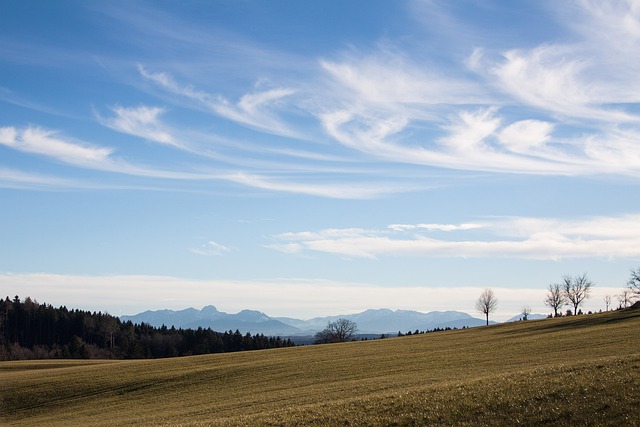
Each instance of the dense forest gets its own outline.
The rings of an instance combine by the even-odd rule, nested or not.
[[[210,329],[179,329],[163,327],[157,328],[144,323],[135,325],[131,321],[123,322],[118,318],[105,313],[75,310],[70,310],[63,306],[58,308],[45,304],[41,304],[28,297],[22,302],[17,295],[12,301],[8,296],[3,301],[0,297],[0,360],[59,358],[113,358],[120,359],[168,357],[285,347],[294,345],[289,339],[284,340],[279,337],[267,337],[261,334],[253,335],[249,333],[242,335],[239,331],[217,332]]]

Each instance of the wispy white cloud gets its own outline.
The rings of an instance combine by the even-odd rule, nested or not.
[[[506,147],[510,152],[521,154],[528,154],[533,153],[539,155],[548,147],[554,127],[552,123],[536,120],[528,119],[515,122],[503,128],[497,136],[500,143]]]
[[[0,144],[24,152],[41,155],[79,167],[101,171],[144,177],[179,180],[224,181],[231,182],[258,189],[331,198],[352,199],[368,199],[402,191],[412,191],[418,189],[416,185],[407,185],[384,183],[327,183],[301,182],[291,178],[275,178],[261,174],[241,172],[218,171],[213,173],[196,173],[189,171],[169,170],[134,164],[112,155],[115,150],[68,139],[53,131],[30,127],[23,129],[7,127],[0,129]],[[154,122],[158,111],[141,110],[135,109],[132,115],[139,118],[135,124],[130,120],[126,120],[117,126],[136,126],[142,122]],[[137,128],[128,128],[130,132],[147,136],[147,132]],[[188,152],[193,150],[185,147]]]
[[[602,88],[602,96],[619,99],[623,102],[638,102],[637,90],[639,83],[635,77],[640,70],[640,64],[635,59],[640,49],[638,43],[640,39],[640,8],[635,0],[623,0],[604,2],[589,0],[578,0],[577,7],[569,8],[560,8],[557,13],[561,15],[560,19],[572,28],[580,38],[580,47],[594,54],[597,58],[598,83]]]
[[[238,167],[254,170],[272,170],[295,172],[358,175],[369,173],[365,168],[353,167],[353,163],[362,163],[354,159],[318,151],[312,151],[314,147],[306,149],[280,141],[273,145],[260,144],[252,140],[236,139],[202,130],[169,125],[162,117],[168,110],[157,106],[140,105],[136,107],[124,107],[120,106],[112,108],[114,115],[110,117],[96,112],[95,115],[101,124],[115,131],[142,138],[149,141],[171,146],[209,161],[224,163],[234,168]]]
[[[138,75],[174,98],[174,102],[188,101],[191,106],[262,132],[318,143],[319,136],[300,126],[299,117],[315,118],[330,139],[366,158],[359,160],[410,164],[457,170],[557,175],[621,174],[639,176],[640,168],[633,139],[639,132],[640,117],[620,104],[638,102],[636,76],[640,68],[632,58],[637,57],[638,45],[627,41],[637,39],[638,11],[633,2],[619,2],[610,6],[584,0],[578,3],[571,25],[576,36],[575,41],[551,41],[532,47],[468,46],[469,55],[454,62],[431,62],[428,55],[416,55],[408,45],[379,42],[368,51],[356,48],[317,60],[317,69],[308,68],[309,61],[298,71],[306,73],[304,79],[289,79],[281,84],[272,76],[268,87],[254,88],[236,96],[219,94],[202,80],[189,81],[190,73],[182,73],[183,83],[167,71],[155,71],[144,65],[137,65]],[[110,122],[112,128],[150,139],[175,143],[177,134],[157,120],[164,110],[156,107],[114,108],[116,115]],[[334,148],[320,145],[308,151],[290,147],[260,145],[262,152],[292,156],[291,166],[297,160],[335,161]],[[259,171],[239,174],[236,180],[261,188],[282,191],[297,191],[291,185],[283,190],[277,180]],[[422,12],[438,22],[454,22],[457,29],[463,25],[442,6],[422,4]],[[304,194],[327,193],[297,182]],[[180,40],[185,36],[171,32],[166,37]],[[398,174],[398,169],[387,168],[385,174]],[[617,37],[595,37],[613,31]],[[224,160],[225,156],[216,152],[216,158]],[[160,31],[149,26],[151,33]]]
[[[295,93],[292,89],[282,88],[277,88],[259,92],[249,93],[242,96],[236,104],[224,98],[219,98],[220,102],[211,106],[217,113],[224,117],[237,122],[269,132],[285,136],[296,136],[296,133],[287,126],[272,113],[270,107],[276,106],[285,98]]]
[[[154,186],[125,183],[126,184],[106,182],[102,179],[97,179],[93,180],[87,179],[70,178],[37,172],[0,167],[0,187],[5,188],[40,191],[52,191],[73,190],[77,189],[82,190],[112,190],[135,191],[156,191],[160,192],[173,191],[182,191],[179,189],[164,186]]]
[[[0,143],[11,148],[24,152],[42,155],[54,158],[64,162],[79,165],[88,165],[97,164],[106,161],[113,152],[114,148],[101,147],[84,143],[78,143],[69,141],[59,137],[57,133],[53,131],[35,127],[30,127],[23,129],[17,129],[13,127],[0,128]]]
[[[506,92],[529,105],[571,118],[621,122],[638,122],[640,117],[606,105],[619,102],[621,98],[606,92],[607,88],[611,90],[616,90],[607,83],[599,80],[594,75],[597,71],[588,72],[595,67],[592,62],[598,61],[590,54],[586,60],[584,55],[570,47],[554,45],[538,47],[530,51],[520,51],[514,50],[504,53],[504,62],[495,66],[492,71],[496,76]]]
[[[380,46],[369,55],[347,54],[337,60],[323,59],[320,64],[328,79],[337,88],[330,92],[333,97],[318,116],[327,134],[345,146],[382,160],[456,169],[497,172],[560,175],[620,174],[638,176],[640,169],[635,148],[622,133],[633,135],[639,132],[640,116],[628,105],[640,102],[637,77],[640,67],[635,59],[640,53],[638,38],[638,6],[629,1],[606,3],[579,1],[579,12],[568,7],[577,18],[570,20],[577,38],[572,42],[551,41],[532,48],[508,48],[473,46],[467,59],[457,66],[446,63],[430,63],[419,55],[410,56],[399,47]],[[423,12],[435,13],[439,20],[446,20],[447,7],[421,5]],[[466,75],[460,72],[460,65],[474,74]],[[612,31],[616,36],[599,37]]]
[[[345,146],[386,161],[464,170],[552,175],[573,175],[618,174],[636,176],[640,175],[640,165],[637,145],[632,142],[640,133],[640,129],[633,128],[624,130],[613,128],[584,132],[574,137],[559,137],[553,133],[559,124],[547,121],[528,119],[505,123],[495,108],[468,111],[462,110],[440,126],[441,136],[413,136],[412,128],[418,124],[403,116],[378,116],[366,117],[365,113],[343,110],[322,114],[321,119],[327,133]]]
[[[456,231],[462,231],[476,229],[484,227],[480,224],[470,223],[466,223],[462,224],[391,224],[386,228],[396,231],[415,231],[413,230],[422,231],[420,230],[429,231],[441,231],[445,232]]]
[[[184,71],[192,67],[150,59],[147,65],[138,65],[134,78],[168,101],[168,107],[145,105],[112,107],[110,115],[97,117],[100,122],[115,131],[178,148],[201,157],[197,166],[171,164],[164,170],[126,159],[122,145],[98,146],[37,127],[5,127],[0,132],[1,143],[21,151],[46,156],[76,166],[131,175],[175,179],[218,179],[265,190],[337,198],[368,198],[425,187],[406,185],[408,173],[399,163],[421,167],[518,174],[571,175],[618,174],[640,177],[640,150],[635,142],[640,136],[640,118],[627,103],[640,103],[638,75],[638,8],[632,1],[606,4],[588,1],[578,3],[576,19],[572,21],[573,39],[519,48],[517,40],[491,46],[465,45],[469,56],[449,55],[446,61],[431,60],[428,50],[418,55],[414,45],[400,41],[373,42],[370,48],[353,46],[349,52],[323,53],[322,58],[305,58],[300,67],[285,54],[269,50],[260,57],[289,58],[279,66],[297,70],[284,74],[243,71],[243,81],[260,82],[253,87],[221,89],[223,83],[212,83],[197,72]],[[127,14],[107,7],[105,13],[137,30],[130,34],[158,37],[176,48],[190,42],[201,49],[216,38],[204,28],[180,31],[171,26],[156,24],[145,16]],[[213,133],[209,115],[230,120],[257,131],[220,138],[205,135]],[[171,104],[209,114],[206,121],[194,120],[188,127],[166,119],[174,109]],[[420,4],[431,16],[447,23],[447,5]],[[245,42],[247,51],[258,52],[256,45],[238,39],[222,48],[227,53]],[[161,22],[172,22],[170,14],[147,8]],[[375,165],[376,180],[371,180],[372,172],[352,165]],[[215,170],[212,174],[194,173],[190,170]],[[613,31],[616,37],[598,37]]]
[[[466,154],[470,157],[476,157],[477,155],[487,151],[487,145],[486,140],[496,133],[501,124],[501,120],[494,115],[495,111],[492,107],[488,109],[475,111],[461,111],[454,122],[446,126],[449,135],[440,139],[440,143],[444,145],[452,152],[458,154]]]
[[[198,255],[207,256],[221,256],[231,251],[231,248],[221,244],[214,241],[209,241],[195,248],[191,248],[189,251]]]
[[[462,111],[440,126],[444,136],[413,137],[407,140],[404,133],[410,133],[411,120],[404,116],[368,117],[345,110],[324,114],[321,119],[327,133],[348,147],[388,161],[465,170],[517,173],[573,175],[600,172],[620,172],[635,174],[639,172],[640,164],[626,170],[604,162],[599,159],[588,157],[583,152],[581,157],[562,151],[561,146],[548,144],[553,125],[549,123],[538,121],[520,121],[503,126],[494,108],[471,111]],[[577,141],[569,147],[574,151],[580,148]]]
[[[299,135],[278,116],[277,111],[282,106],[283,100],[295,94],[294,88],[280,87],[249,93],[242,95],[238,101],[234,102],[220,95],[213,95],[201,90],[196,89],[190,85],[182,85],[177,82],[172,75],[165,72],[152,72],[139,64],[138,69],[141,76],[168,91],[196,102],[201,106],[214,113],[229,120],[266,132],[289,137],[295,137]]]
[[[384,183],[380,184],[364,183],[350,182],[352,183],[339,183],[335,184],[329,183],[304,183],[288,180],[279,180],[256,174],[251,174],[240,172],[226,176],[230,181],[256,188],[277,191],[340,199],[365,199],[376,198],[385,195],[401,192],[414,191],[420,187],[413,185],[396,185]]]
[[[199,102],[206,105],[210,100],[211,96],[205,92],[196,89],[192,86],[188,85],[180,85],[173,77],[173,76],[165,72],[153,72],[149,71],[142,65],[138,64],[137,68],[140,75],[144,78],[154,83],[162,88],[171,92]]]
[[[6,168],[0,167],[0,187],[7,188],[34,189],[61,188],[75,188],[82,187],[82,183],[70,179],[66,179],[45,174],[39,173],[27,172],[10,168]]]
[[[640,247],[636,244],[640,238],[640,214],[615,217],[598,217],[572,221],[555,219],[521,218],[495,218],[471,224],[391,224],[386,229],[374,230],[348,229],[332,229],[313,232],[283,233],[273,237],[277,241],[267,247],[287,253],[321,252],[349,257],[373,258],[388,256],[475,257],[481,258],[494,257],[551,260],[571,258],[640,258]],[[444,238],[428,233],[457,231],[455,238]],[[465,238],[464,232],[473,231],[471,237]]]
[[[327,75],[341,91],[347,90],[345,98],[355,99],[360,103],[369,103],[393,109],[410,108],[413,104],[423,106],[453,104],[471,104],[486,103],[491,98],[480,85],[468,79],[452,77],[450,71],[426,64],[419,64],[406,58],[396,49],[393,53],[390,48],[383,47],[370,56],[345,55],[340,61],[326,59],[320,60],[320,65]]]
[[[602,134],[585,136],[580,142],[584,148],[586,155],[595,162],[597,162],[602,170],[607,169],[612,172],[617,171],[628,171],[629,173],[637,176],[640,165],[640,146],[638,142],[640,139],[640,129],[635,129],[631,130],[614,130],[604,135]]]
[[[101,122],[105,125],[116,131],[140,137],[151,141],[174,146],[179,147],[181,146],[173,135],[159,122],[159,116],[164,113],[164,109],[157,107],[143,106],[134,107],[123,107],[119,106],[111,109],[116,116],[109,118],[98,117]]]
[[[485,49],[480,47],[475,47],[465,61],[465,65],[471,70],[477,72],[481,71],[483,69],[483,65],[485,53]]]
[[[190,180],[224,179],[222,175],[204,174],[156,169],[140,165],[133,164],[112,155],[115,150],[109,147],[104,147],[68,138],[55,131],[34,127],[28,127],[21,129],[13,127],[0,128],[0,144],[22,152],[44,156],[74,166],[96,170],[138,176],[167,179]]]
[[[562,22],[575,32],[573,40],[561,42],[551,42],[528,49],[510,49],[503,52],[503,59],[490,66],[489,72],[497,77],[497,84],[502,86],[506,93],[524,103],[544,111],[549,111],[564,119],[593,120],[610,123],[639,123],[640,116],[625,105],[640,102],[639,85],[637,77],[640,67],[635,59],[640,53],[640,14],[637,2],[630,0],[603,2],[581,0],[567,7],[554,8],[554,12]]]

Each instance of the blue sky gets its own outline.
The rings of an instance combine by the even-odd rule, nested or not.
[[[586,308],[604,309],[603,295],[616,295],[640,261],[640,79],[640,3],[636,1],[515,2],[359,1],[290,1],[82,2],[3,2],[0,6],[0,294],[128,315],[148,309],[216,306],[222,310],[258,309],[270,314],[305,318],[377,308],[474,311],[474,301],[484,287],[493,287],[500,301],[496,319],[509,318],[527,304],[536,312],[548,312],[542,303],[546,286],[569,274],[586,274],[598,284]]]

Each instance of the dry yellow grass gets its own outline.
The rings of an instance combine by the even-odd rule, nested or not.
[[[451,425],[640,425],[640,311],[628,311],[526,322],[374,341],[157,360],[125,361],[37,361],[0,363],[0,421],[12,425]]]

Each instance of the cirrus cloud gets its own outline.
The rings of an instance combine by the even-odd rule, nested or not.
[[[214,241],[208,241],[206,243],[194,248],[189,249],[191,250],[189,251],[198,255],[207,256],[221,256],[230,251],[231,251],[231,248],[221,244]]]
[[[57,132],[36,127],[29,127],[22,129],[18,129],[14,127],[5,127],[0,129],[0,143],[16,150],[28,153],[43,155],[49,157],[55,158],[64,162],[79,165],[88,165],[100,163],[108,160],[114,149],[106,147],[100,147],[84,143],[79,143],[66,140],[58,136]]]
[[[493,218],[471,224],[393,224],[378,230],[350,229],[330,229],[313,232],[289,232],[274,236],[275,243],[266,246],[288,254],[316,252],[356,258],[375,258],[385,256],[410,256],[488,258],[498,257],[527,259],[554,260],[577,258],[640,258],[640,247],[636,244],[640,239],[640,214],[613,217],[597,217],[571,221],[567,220],[514,217]],[[455,236],[450,236],[450,232],[456,232]]]
[[[152,141],[175,146],[180,148],[181,144],[178,143],[175,138],[159,121],[159,116],[163,114],[165,110],[163,108],[146,106],[142,105],[137,107],[126,107],[118,106],[111,109],[116,116],[109,118],[105,118],[99,117],[99,120],[108,127],[122,133],[130,134],[136,136]]]

